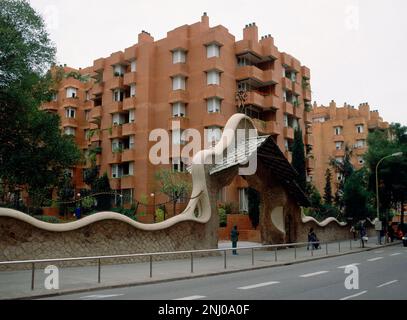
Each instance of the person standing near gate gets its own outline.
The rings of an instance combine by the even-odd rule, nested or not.
[[[239,233],[237,229],[237,226],[234,226],[231,232],[231,238],[232,244],[232,248],[237,248],[237,245]],[[233,255],[237,255],[237,251],[235,250],[233,250]]]

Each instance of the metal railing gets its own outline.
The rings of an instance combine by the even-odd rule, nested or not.
[[[151,279],[153,276],[153,257],[162,256],[189,255],[190,265],[190,270],[191,274],[194,273],[194,255],[206,253],[223,253],[224,270],[227,270],[227,253],[231,251],[240,251],[251,250],[251,262],[253,267],[255,264],[255,250],[265,250],[269,249],[274,252],[274,258],[275,262],[278,262],[278,249],[282,248],[287,249],[294,248],[294,261],[298,259],[297,251],[299,247],[306,247],[311,257],[314,257],[315,246],[313,245],[319,244],[321,250],[324,244],[326,249],[325,253],[327,257],[329,255],[328,244],[338,244],[338,252],[341,252],[341,243],[348,240],[341,240],[343,241],[313,242],[293,243],[289,244],[269,245],[263,245],[247,247],[233,248],[211,249],[202,250],[180,251],[168,252],[146,253],[119,255],[82,257],[72,258],[49,259],[35,260],[13,261],[0,262],[0,266],[31,264],[31,290],[35,290],[35,271],[36,265],[46,263],[65,262],[88,261],[93,260],[97,262],[97,282],[101,283],[102,260],[126,258],[138,258],[149,257],[149,275]],[[350,242],[349,249],[353,249],[352,243],[353,239],[348,241]]]

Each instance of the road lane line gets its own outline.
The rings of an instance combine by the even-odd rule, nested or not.
[[[196,295],[195,296],[191,296],[182,298],[174,299],[175,300],[180,300],[178,301],[186,300],[184,301],[191,300],[195,300],[202,299],[206,298],[206,296],[202,296]]]
[[[338,299],[342,301],[351,299],[362,295],[367,293],[367,291],[363,291],[357,294],[346,297],[340,299]]]
[[[395,253],[393,254],[389,255],[391,256],[397,256],[402,254],[400,253]]]
[[[237,289],[242,290],[247,290],[263,287],[272,285],[277,284],[281,283],[280,282],[274,281],[270,282],[260,283],[259,284],[253,285],[242,287],[237,288]]]
[[[339,269],[344,269],[351,266],[358,266],[362,264],[360,263],[353,263],[348,265],[337,267]]]
[[[371,262],[377,261],[383,259],[383,257],[376,257],[378,258],[373,258],[366,261]]]
[[[381,288],[387,286],[398,282],[398,280],[394,280],[389,282],[388,282],[381,285],[377,286],[377,288]]]
[[[104,299],[116,297],[125,295],[123,294],[113,294],[111,295],[93,295],[81,297],[80,299]]]
[[[309,274],[305,274],[298,277],[306,278],[315,276],[328,273],[330,271],[321,271],[319,272],[311,273]]]
[[[374,251],[375,254],[379,254],[384,252],[384,250],[379,250],[381,251]]]

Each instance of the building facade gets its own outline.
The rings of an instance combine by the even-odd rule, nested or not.
[[[328,168],[331,168],[330,164],[331,158],[341,162],[345,156],[345,149],[347,145],[352,151],[351,162],[356,170],[362,168],[364,164],[363,157],[367,150],[367,139],[369,131],[377,129],[383,130],[388,128],[389,124],[382,119],[377,111],[371,111],[368,103],[361,103],[357,109],[352,106],[346,104],[342,107],[338,107],[333,100],[328,107],[324,106],[318,106],[314,103],[312,111],[312,117],[313,153],[315,160],[315,168],[313,178],[313,182],[322,195],[324,192],[326,181],[325,175]],[[335,193],[342,178],[339,173],[332,171],[332,188]]]
[[[131,47],[94,61],[92,66],[76,71],[85,76],[90,76],[90,80],[82,82],[71,77],[60,81],[54,100],[44,105],[43,109],[53,112],[58,112],[61,117],[64,132],[75,136],[78,145],[85,152],[95,148],[99,150],[96,160],[101,172],[109,175],[111,187],[124,195],[129,202],[144,195],[156,194],[155,172],[162,166],[154,166],[148,159],[149,150],[156,142],[148,142],[151,130],[162,128],[169,132],[173,150],[185,144],[182,138],[183,131],[189,128],[197,129],[201,133],[202,145],[210,145],[218,140],[227,121],[238,110],[237,91],[246,91],[245,113],[253,118],[260,134],[271,135],[290,160],[295,127],[301,127],[306,144],[311,145],[313,140],[309,134],[311,102],[310,70],[289,54],[278,51],[270,34],[259,39],[257,26],[253,23],[246,26],[243,31],[243,39],[239,41],[223,26],[210,27],[209,18],[205,12],[200,22],[190,25],[185,25],[169,32],[166,38],[157,41],[148,33],[144,31],[139,34],[137,44]],[[245,211],[247,206],[246,182],[240,177],[219,194],[219,201],[239,203],[239,211]],[[76,189],[86,188],[82,178],[85,164],[72,169]],[[174,153],[171,160],[172,168],[177,171],[185,170],[185,161]],[[310,157],[308,161],[309,173],[314,168],[313,161]],[[172,121],[178,121],[179,127],[173,127]],[[65,67],[66,72],[74,70]]]

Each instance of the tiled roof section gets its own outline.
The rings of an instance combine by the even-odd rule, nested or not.
[[[212,175],[231,167],[248,163],[250,157],[254,155],[256,150],[257,150],[258,161],[262,161],[267,167],[272,168],[273,174],[286,189],[291,196],[295,199],[300,206],[309,207],[310,205],[309,201],[303,190],[299,186],[296,181],[298,174],[288,161],[271,136],[260,136],[255,138],[256,141],[249,140],[245,142],[247,146],[246,149],[243,144],[237,147],[235,151],[229,152],[221,164],[217,164],[212,167],[209,172]]]

